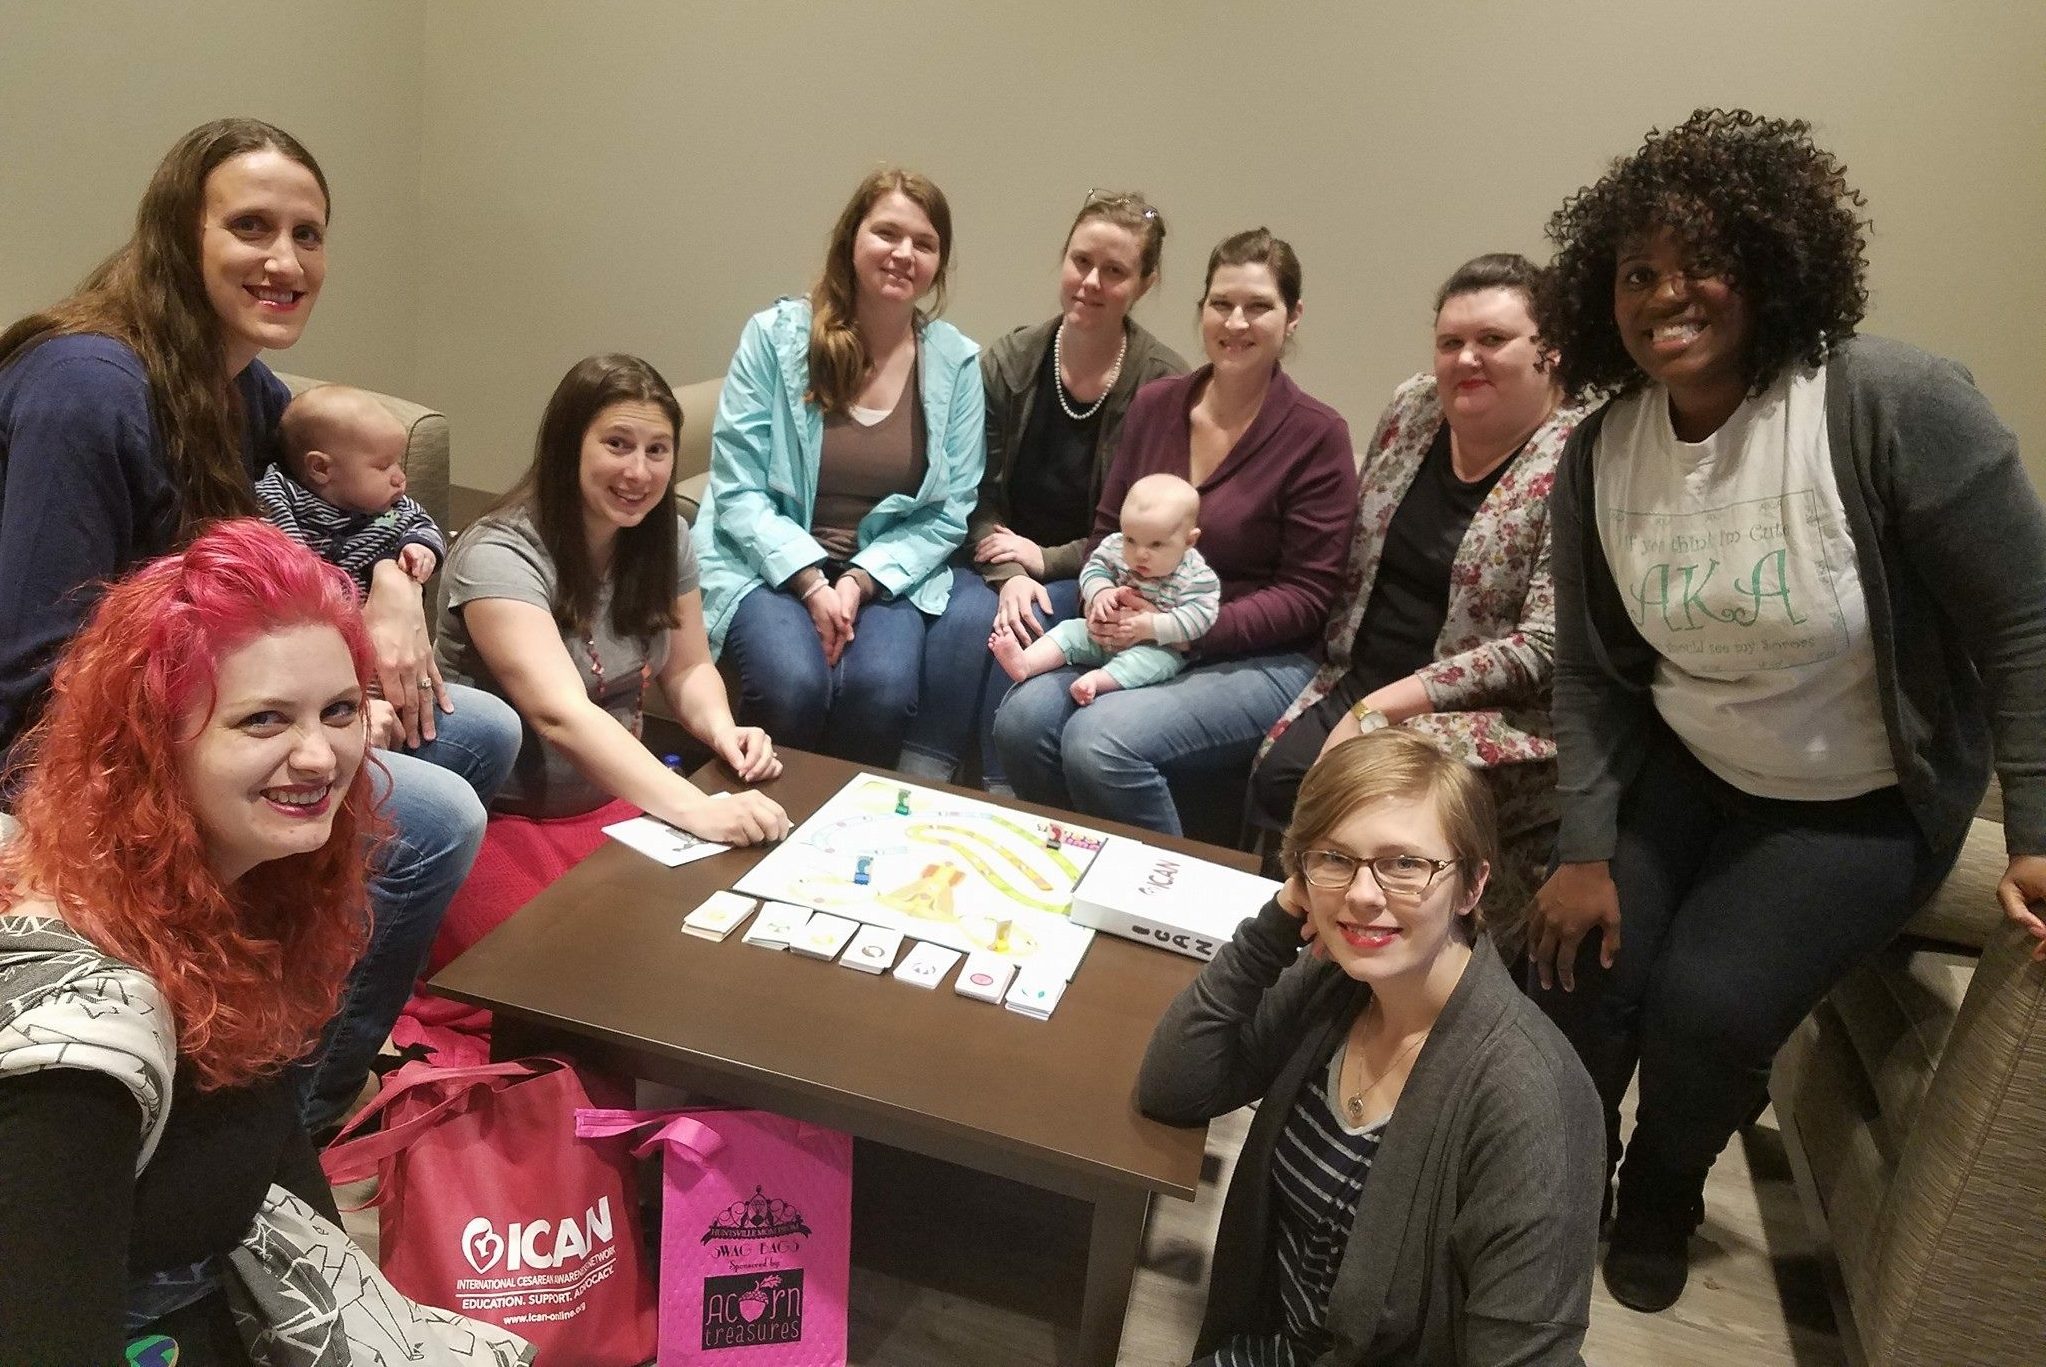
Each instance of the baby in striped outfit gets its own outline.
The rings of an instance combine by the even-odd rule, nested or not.
[[[393,559],[410,579],[424,585],[445,555],[445,538],[425,508],[406,495],[406,428],[374,395],[344,385],[322,384],[292,399],[278,423],[282,460],[267,471],[254,490],[266,518],[323,559],[348,572],[366,597],[379,561]]]
[[[1091,666],[1070,685],[1071,696],[1083,707],[1105,692],[1168,681],[1184,668],[1184,650],[1213,626],[1220,607],[1220,580],[1197,551],[1199,494],[1189,482],[1176,476],[1155,473],[1133,483],[1120,512],[1121,531],[1107,536],[1084,564],[1078,580],[1084,618],[1060,622],[1027,648],[1010,632],[998,630],[989,638],[990,649],[1007,674],[1017,682],[1067,665]],[[1134,628],[1134,643],[1113,650],[1092,638],[1088,624],[1103,628],[1125,623]]]

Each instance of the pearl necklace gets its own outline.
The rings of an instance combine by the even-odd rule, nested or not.
[[[1077,411],[1068,400],[1063,380],[1062,342],[1064,325],[1062,320],[1054,334],[1054,374],[1056,399],[1068,418],[1076,422],[1085,421],[1100,411],[1119,376],[1126,354],[1128,338],[1126,331],[1122,336],[1116,359],[1107,376],[1101,396],[1083,412]]]

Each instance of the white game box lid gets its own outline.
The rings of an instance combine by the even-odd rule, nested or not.
[[[1242,921],[1255,916],[1282,886],[1276,881],[1122,837],[1110,836],[1075,889],[1071,915],[1074,922],[1206,960],[1228,942]]]

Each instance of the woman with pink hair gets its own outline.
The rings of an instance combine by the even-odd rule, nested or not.
[[[249,1362],[241,1337],[346,1279],[377,1276],[347,1241],[300,1118],[290,1066],[314,1048],[369,932],[363,840],[378,833],[366,756],[371,647],[348,577],[259,520],[225,521],[108,589],[54,671],[50,704],[23,742],[34,760],[15,807],[20,829],[0,851],[0,1249],[0,1362],[102,1363],[122,1360],[124,1342],[186,1364]],[[382,1346],[413,1361],[523,1361],[524,1345],[483,1326],[463,1325],[483,1357],[426,1352],[421,1344],[455,1317],[411,1306],[383,1287],[374,1324],[344,1310],[327,1325],[337,1362]]]

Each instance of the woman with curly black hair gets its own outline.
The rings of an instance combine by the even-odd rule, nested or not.
[[[2014,441],[1960,366],[1895,342],[1854,335],[1865,305],[1862,200],[1804,124],[1715,109],[1658,134],[1562,206],[1547,227],[1559,250],[1543,313],[1570,392],[1608,391],[1610,402],[1576,429],[1559,466],[1552,516],[1558,611],[1554,721],[1560,749],[1560,865],[1539,894],[1529,935],[1540,1000],[1577,1047],[1602,1092],[1611,1165],[1620,1159],[1618,1104],[1639,1064],[1639,1110],[1619,1177],[1605,1278],[1616,1300],[1657,1311],[1681,1295],[1707,1172],[1732,1133],[1758,1109],[1775,1049],[1852,964],[1891,939],[1952,866],[1995,761],[2002,774],[2011,864],[1999,890],[2007,915],[2046,941],[2032,903],[2046,887],[2046,597],[2033,570],[2046,561],[2046,520]]]

